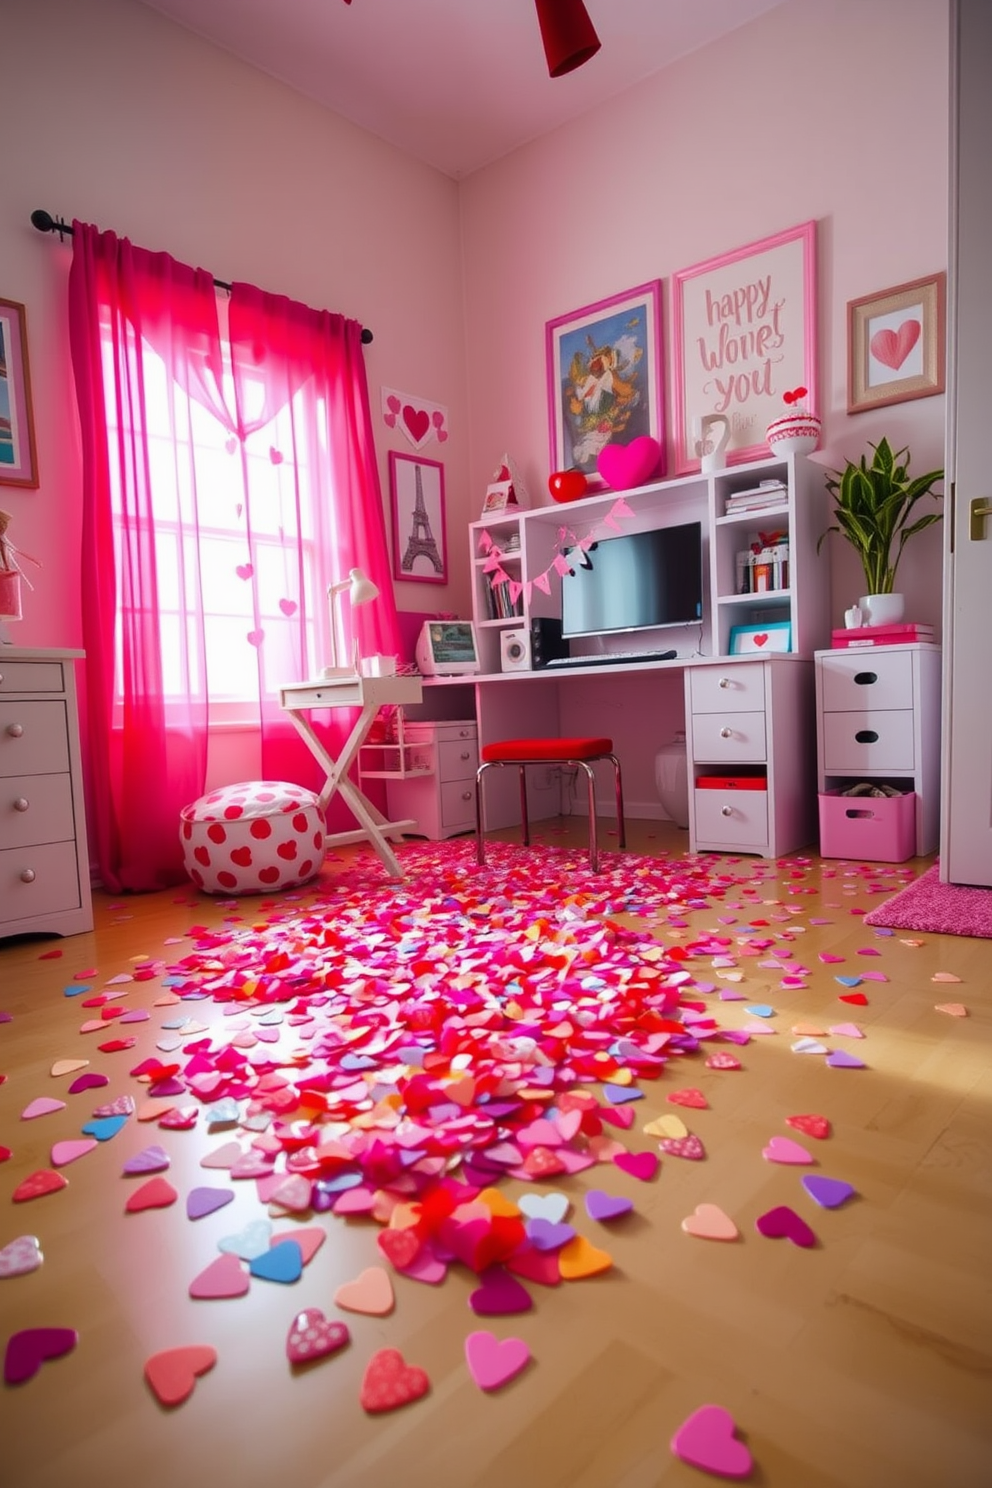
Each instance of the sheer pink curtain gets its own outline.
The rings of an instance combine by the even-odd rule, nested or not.
[[[86,668],[84,723],[87,808],[100,881],[111,891],[155,889],[184,880],[178,834],[179,811],[204,790],[212,697],[230,695],[229,671],[238,675],[262,736],[262,775],[318,786],[323,774],[277,707],[278,684],[315,674],[328,650],[327,586],[358,565],[380,586],[382,599],[355,615],[363,650],[396,650],[396,623],[359,325],[240,284],[231,291],[229,342],[222,334],[213,276],[76,221],[69,289],[70,338],[83,442],[82,607]],[[250,620],[218,617],[203,596],[226,585],[250,596]],[[328,718],[325,728],[337,738],[348,720]]]

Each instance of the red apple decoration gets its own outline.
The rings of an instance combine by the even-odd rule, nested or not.
[[[588,483],[586,475],[578,469],[571,468],[552,473],[548,482],[549,490],[554,500],[563,504],[579,499],[586,494]]]

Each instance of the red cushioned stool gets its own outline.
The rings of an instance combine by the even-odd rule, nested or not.
[[[518,766],[523,837],[524,845],[530,845],[527,805],[525,767],[529,765],[548,765],[571,766],[584,771],[587,778],[590,840],[589,844],[590,866],[593,872],[598,871],[597,820],[593,763],[608,759],[613,767],[620,850],[626,848],[621,769],[610,738],[603,737],[513,739],[486,744],[481,751],[482,760],[476,772],[476,816],[477,864],[485,864],[482,784],[484,775],[489,769],[510,764]]]

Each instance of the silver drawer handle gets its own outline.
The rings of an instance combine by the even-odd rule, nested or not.
[[[731,679],[725,677],[721,677],[718,684],[721,689],[728,689],[732,684]]]
[[[18,812],[26,812],[29,808],[30,803],[27,798],[21,797],[14,800],[13,805],[14,810]]]
[[[728,727],[723,727],[720,731],[720,737],[726,739],[732,737],[732,730]]]
[[[24,732],[23,725],[17,723],[13,723],[8,726],[6,731],[9,736],[13,738],[18,738],[22,737]]]
[[[31,883],[35,881],[36,877],[35,870],[28,868],[23,870],[20,875],[20,880],[25,883]]]
[[[471,755],[469,751],[463,751],[460,756],[460,760],[466,761],[470,759]]]
[[[721,815],[725,817],[730,817],[733,813],[733,808],[728,805],[724,805],[721,809]]]
[[[462,793],[462,800],[468,801],[474,799],[473,792],[467,790]]]

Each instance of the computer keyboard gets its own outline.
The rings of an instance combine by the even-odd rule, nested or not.
[[[606,654],[560,657],[549,660],[545,665],[547,669],[554,669],[653,662],[677,659],[677,650],[671,649],[660,652],[617,652]]]

